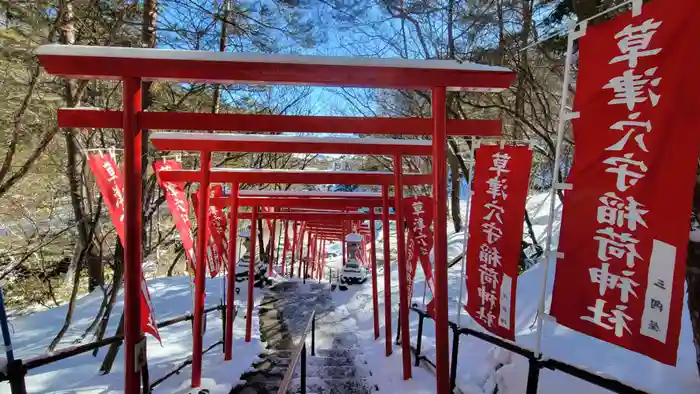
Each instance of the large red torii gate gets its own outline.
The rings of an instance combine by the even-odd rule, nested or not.
[[[211,171],[220,173],[218,181],[232,184],[232,193],[227,197],[209,197],[209,206],[226,207],[237,213],[236,219],[253,219],[253,212],[238,212],[239,206],[264,207],[286,207],[286,211],[255,212],[255,217],[307,223],[309,235],[315,226],[336,226],[337,232],[326,231],[323,235],[335,237],[342,241],[345,235],[350,229],[344,222],[369,220],[370,224],[367,229],[371,231],[373,305],[373,312],[375,338],[379,336],[378,306],[374,230],[375,208],[384,205],[385,199],[375,197],[387,195],[385,200],[389,200],[388,189],[386,184],[394,178],[392,173],[382,173],[380,178],[375,172],[348,172],[353,175],[353,181],[362,184],[382,183],[383,193],[352,193],[256,191],[238,190],[239,175],[250,172],[221,170],[227,171]],[[179,182],[197,182],[198,171],[188,170],[165,170],[160,173],[164,180],[178,179]],[[297,176],[295,180],[305,184],[320,184],[330,172],[320,171],[296,171]],[[385,291],[385,329],[387,338],[392,338],[391,321],[391,294]],[[255,176],[256,182],[270,183],[269,178],[276,180],[280,173],[284,174],[288,172],[283,170],[264,170]],[[229,240],[229,257],[232,259],[236,252],[234,228],[237,222],[232,218]],[[389,220],[396,220],[397,215],[389,213],[388,209],[383,209],[382,215],[385,231],[384,236],[388,237]],[[225,336],[224,347],[226,360],[231,358],[231,337]],[[410,179],[415,183],[424,182],[429,178],[424,174],[413,174]],[[385,270],[389,272],[389,247],[384,249]],[[246,341],[250,340],[251,319],[246,317]],[[232,316],[233,292],[230,296],[231,301],[227,303],[227,316]],[[370,212],[347,212],[353,208],[366,208],[370,208]],[[391,354],[391,340],[386,342],[387,356]],[[253,292],[252,282],[249,277],[248,288],[249,297]],[[228,268],[232,276],[235,272],[235,262]],[[303,234],[300,234],[299,252],[303,246]],[[254,265],[252,255],[249,267],[249,276]],[[255,249],[256,240],[251,239],[251,249]],[[235,199],[231,198],[237,190],[239,195]],[[345,261],[345,246],[343,242],[343,260]],[[396,201],[391,201],[388,206],[394,206]],[[248,309],[252,310],[252,303],[248,303]],[[334,208],[337,212],[328,212]],[[226,323],[232,327],[232,321]],[[293,183],[288,178],[286,183]],[[391,280],[385,277],[385,281]]]
[[[309,236],[307,243],[311,241],[311,233],[317,233],[326,237],[332,237],[342,241],[349,228],[344,224],[339,224],[338,220],[347,220],[347,215],[336,216],[337,212],[327,212],[330,210],[347,211],[352,208],[369,208],[371,212],[348,212],[354,221],[370,220],[370,225],[359,225],[358,230],[362,233],[370,235],[373,305],[373,317],[375,338],[379,337],[378,298],[376,270],[375,217],[374,208],[382,206],[382,193],[313,192],[259,191],[239,190],[237,199],[239,206],[289,207],[288,211],[257,213],[258,217],[265,217],[290,221],[283,212],[303,214],[295,217],[295,222],[302,219],[306,223]],[[171,179],[174,173],[181,177],[187,173],[187,179],[180,182],[195,182],[197,178],[195,171],[168,170],[160,173],[164,179]],[[385,309],[386,337],[391,339],[391,296],[385,291]],[[304,178],[302,183],[317,182],[325,177],[329,172],[307,171],[298,173]],[[233,208],[230,197],[210,197],[210,206]],[[235,183],[241,171],[226,171],[220,181]],[[265,170],[256,180],[267,183],[267,177],[276,177],[280,170]],[[375,181],[379,179],[374,172],[352,172],[356,180],[363,175]],[[224,347],[226,351],[226,359],[230,359],[231,339],[226,336]],[[232,244],[234,235],[231,233],[229,244],[230,255],[235,255],[236,245]],[[411,178],[415,182],[427,179],[426,175],[416,174]],[[252,217],[252,212],[238,212],[238,219]],[[388,219],[395,219],[396,215],[390,215],[387,210],[384,228],[388,228]],[[385,248],[385,268],[390,260],[387,256],[388,248]],[[387,340],[387,355],[391,354],[391,343]],[[249,278],[249,293],[252,293],[252,282]],[[345,261],[345,247],[343,243],[343,261]],[[301,238],[300,251],[303,246],[303,233]],[[246,337],[248,340],[250,333],[247,328]],[[270,256],[270,270],[272,265],[272,256]],[[388,182],[389,178],[385,176],[384,181]],[[251,326],[246,318],[247,327]],[[311,248],[307,244],[307,253]],[[394,207],[393,201],[388,205]],[[369,184],[371,181],[360,181]],[[298,270],[301,272],[301,261]],[[294,212],[290,208],[297,208]]]
[[[200,199],[197,241],[197,257],[195,281],[195,297],[192,377],[193,387],[201,381],[202,340],[199,322],[203,319],[205,282],[205,255],[206,251],[207,211],[211,199],[209,191],[211,170],[210,163],[212,151],[238,151],[243,144],[247,151],[281,153],[316,153],[323,152],[353,154],[393,154],[396,163],[403,155],[429,155],[431,144],[427,141],[409,140],[362,139],[350,138],[291,138],[287,136],[210,134],[206,133],[169,133],[161,132],[151,135],[152,144],[159,150],[199,151],[201,156],[200,181]],[[374,213],[352,212],[320,212],[304,211],[258,212],[259,206],[251,206],[252,210],[249,215],[251,222],[251,234],[257,234],[257,218],[271,218],[300,221],[311,219],[333,222],[338,220],[355,221],[374,219]],[[241,171],[225,171],[225,181],[231,182],[230,205],[229,270],[226,316],[232,316],[235,263],[233,261],[236,246],[234,241],[237,221],[241,214],[237,209],[241,204],[238,175]],[[245,340],[250,342],[252,333],[253,293],[253,281],[256,253],[250,253],[246,329]],[[401,220],[402,177],[400,165],[394,173],[394,203],[397,221]],[[402,328],[408,333],[408,302],[405,285],[401,283],[399,300]],[[406,336],[401,340],[404,351],[404,377],[410,377],[410,339]],[[400,282],[406,281],[402,259],[404,255],[404,239],[400,235],[397,239]],[[226,323],[226,331],[224,348],[226,360],[231,358],[231,344],[232,320],[228,317]],[[250,236],[250,249],[256,251],[257,237]],[[323,182],[324,173],[314,173],[315,182]],[[263,174],[260,181],[264,183],[270,183]],[[271,170],[262,173],[270,175],[277,171]],[[388,190],[384,186],[383,193],[388,195]]]
[[[123,111],[101,111],[81,110],[59,111],[59,127],[101,127],[124,129],[125,227],[130,229],[124,238],[125,260],[124,312],[125,361],[125,393],[139,392],[140,372],[136,354],[142,338],[139,301],[141,261],[141,190],[142,158],[141,153],[142,129],[187,130],[333,132],[381,134],[431,134],[433,143],[394,150],[391,142],[367,142],[340,150],[337,143],[309,142],[305,150],[324,153],[348,153],[389,155],[394,157],[394,177],[396,216],[402,218],[400,202],[403,184],[401,156],[413,154],[433,156],[433,198],[435,205],[435,276],[437,393],[449,394],[449,355],[446,252],[446,147],[445,140],[448,134],[457,135],[501,135],[499,122],[446,120],[446,90],[498,91],[508,88],[516,76],[509,69],[445,60],[413,60],[228,53],[150,49],[43,45],[36,52],[41,63],[49,74],[72,78],[122,80],[123,84]],[[289,84],[400,89],[430,89],[432,93],[432,119],[321,119],[310,117],[271,117],[262,123],[253,115],[238,117],[234,115],[148,112],[142,110],[142,84],[144,80],[186,82]],[[234,136],[199,141],[194,149],[203,150],[201,178],[203,190],[207,190],[210,179],[210,152],[225,149],[236,149],[236,145],[249,142],[259,153],[271,147],[262,139]],[[201,367],[201,339],[202,327],[195,323],[195,340],[200,346],[193,355],[193,386],[198,386],[200,377],[194,375],[194,370]],[[398,260],[400,288],[405,289],[404,238],[398,236]],[[404,378],[411,378],[410,348],[407,334],[402,342]],[[170,146],[164,142],[158,149],[180,149],[174,139],[157,132],[153,141],[156,146],[169,138]],[[408,333],[408,304],[402,294],[400,305],[402,330]],[[204,270],[205,238],[198,237],[198,270]],[[206,222],[209,193],[204,193],[198,220]],[[388,210],[388,194],[384,186],[383,211]],[[196,304],[195,313],[201,322],[203,305]],[[198,290],[203,289],[204,273],[197,276]],[[287,153],[291,148],[277,147]]]

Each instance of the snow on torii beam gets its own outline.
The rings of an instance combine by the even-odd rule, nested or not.
[[[302,212],[296,211],[292,212],[286,211],[280,212],[257,212],[257,218],[263,218],[289,220],[295,220],[301,222],[314,222],[318,224],[323,223],[334,223],[338,221],[362,221],[369,220],[373,217],[370,213],[356,212]],[[238,219],[251,219],[253,213],[249,212],[239,211],[237,215]],[[391,214],[387,217],[391,220],[395,220],[395,214]]]
[[[307,198],[297,198],[297,197],[283,198],[238,197],[239,206],[254,206],[284,208],[307,208],[312,207],[318,209],[331,209],[340,210],[353,209],[365,207],[376,207],[381,206],[382,202],[380,198],[339,199]],[[223,208],[232,206],[230,197],[210,197],[210,206]]]
[[[515,79],[515,73],[506,68],[449,60],[424,60],[313,56],[199,51],[185,51],[158,49],[64,45],[42,45],[36,52],[43,66],[49,74],[81,79],[101,79],[114,80],[126,76],[146,80],[203,82],[229,84],[266,84],[270,85],[297,84],[320,86],[367,87],[397,89],[428,89],[439,86],[452,90],[475,91],[501,91],[509,87]]]
[[[259,197],[263,196],[268,197],[288,197],[311,198],[375,198],[381,198],[381,193],[375,192],[329,192],[307,191],[271,190],[239,190],[239,196],[244,197]]]
[[[307,137],[284,135],[239,134],[220,133],[155,132],[150,135],[151,142],[156,149],[162,151],[193,151],[218,152],[279,153],[335,154],[387,155],[418,156],[430,156],[432,151],[432,143],[428,140],[410,140],[367,138]]]
[[[364,185],[393,185],[394,177],[393,172],[331,171],[290,170],[237,169],[215,168],[211,170],[211,183],[226,183],[237,182],[251,184],[341,184]],[[200,170],[164,170],[159,173],[164,182],[199,182],[201,175]],[[423,185],[432,183],[432,174],[403,174],[404,185]]]

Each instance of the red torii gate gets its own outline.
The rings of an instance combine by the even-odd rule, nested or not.
[[[131,230],[125,236],[124,336],[125,348],[125,392],[134,393],[139,391],[140,371],[136,355],[143,335],[140,328],[139,282],[141,266],[141,129],[283,132],[339,132],[363,134],[398,134],[431,135],[433,143],[404,151],[392,149],[389,142],[380,149],[371,141],[338,152],[338,143],[312,143],[305,147],[312,152],[394,155],[397,218],[402,218],[400,203],[402,180],[401,156],[411,154],[431,155],[433,160],[433,197],[435,205],[435,251],[436,357],[437,393],[449,393],[449,355],[446,252],[446,147],[444,142],[447,135],[500,136],[500,122],[446,120],[446,90],[499,91],[509,87],[516,75],[508,69],[444,60],[409,60],[228,53],[150,49],[44,45],[37,49],[39,60],[49,74],[73,78],[123,80],[123,111],[59,110],[59,127],[120,128],[124,129],[125,227]],[[390,119],[285,117],[269,116],[264,122],[256,115],[208,114],[157,112],[143,112],[141,101],[143,80],[192,82],[294,84],[401,89],[430,89],[432,93],[432,119]],[[250,142],[258,149],[269,149],[265,141],[251,142],[251,137],[229,139],[214,136],[213,140],[199,142],[193,149],[203,151],[236,150],[236,145]],[[201,339],[202,327],[195,322],[195,341],[200,347],[193,355],[193,372],[192,386],[199,386],[200,376],[194,376],[194,369],[201,368]],[[398,236],[398,261],[400,288],[405,289],[404,238]],[[411,378],[410,348],[407,334],[402,342],[404,378]],[[408,301],[402,295],[400,303],[402,329],[408,333]],[[202,185],[209,185],[210,179],[209,154],[203,153]],[[203,258],[206,248],[204,237],[198,237],[198,270],[204,270]],[[198,220],[205,222],[209,195],[204,192]],[[201,323],[203,304],[195,304],[195,314]],[[198,290],[203,288],[204,274],[197,276]],[[179,149],[178,144],[165,145],[159,149]],[[383,208],[388,208],[388,193],[383,194]]]
[[[385,199],[375,197],[385,195],[388,202],[388,189],[384,183],[391,180],[385,172],[380,179],[374,172],[352,172],[352,180],[340,180],[345,183],[356,182],[369,185],[373,182],[382,182],[383,193],[337,193],[344,198],[332,198],[334,193],[294,192],[290,193],[273,191],[238,191],[239,196],[235,199],[230,198],[238,187],[240,174],[248,173],[236,170],[220,169],[219,181],[232,184],[232,191],[230,197],[209,197],[209,205],[222,208],[229,207],[232,212],[237,212],[236,219],[232,219],[229,240],[229,257],[231,262],[236,251],[234,228],[238,219],[244,218],[253,220],[253,212],[238,212],[238,206],[247,206],[286,207],[288,211],[266,212],[256,212],[256,217],[262,217],[306,222],[310,231],[316,226],[337,226],[338,231],[323,234],[336,237],[342,241],[350,228],[344,224],[347,220],[358,221],[369,220],[371,233],[373,302],[375,339],[379,336],[378,304],[374,231],[375,207],[384,205]],[[181,182],[196,182],[198,172],[190,170],[167,170],[161,172],[161,177],[165,180],[177,179]],[[321,184],[329,172],[309,171],[300,171],[295,180],[305,184]],[[385,315],[386,337],[391,339],[391,294],[385,291]],[[254,183],[269,183],[268,178],[277,179],[278,174],[288,172],[281,170],[264,170],[255,176]],[[383,209],[382,217],[384,221],[384,236],[388,237],[389,220],[398,216],[389,214],[388,209]],[[224,347],[226,360],[231,358],[231,338],[225,336]],[[414,185],[429,178],[424,174],[414,174],[409,176]],[[390,268],[389,247],[384,248],[385,271],[389,272]],[[369,207],[371,212],[348,212],[349,207]],[[246,318],[246,341],[250,341],[251,329],[251,319]],[[227,303],[227,316],[232,316],[233,293]],[[391,354],[391,341],[387,340],[386,348],[387,356]],[[252,281],[249,277],[248,288],[249,297],[253,292]],[[248,274],[252,276],[253,258],[252,253]],[[232,277],[235,273],[235,261],[229,268]],[[245,195],[260,195],[268,197],[241,197],[241,192]],[[251,249],[254,250],[257,240],[251,239]],[[303,244],[303,234],[299,234],[302,243],[298,245],[301,251]],[[343,241],[343,258],[345,262],[345,245]],[[329,213],[328,209],[343,210]],[[390,278],[385,277],[385,283],[390,282]],[[318,210],[321,205],[327,210]],[[338,225],[340,219],[344,225]],[[301,261],[298,268],[301,273]],[[232,321],[226,323],[232,327]],[[395,206],[394,201],[388,206]],[[250,302],[248,308],[253,309]]]
[[[229,232],[229,278],[226,307],[226,334],[224,340],[225,359],[230,361],[232,352],[232,340],[231,336],[233,325],[233,294],[235,270],[235,263],[233,259],[236,253],[235,234],[238,218],[251,218],[251,234],[257,234],[257,218],[271,218],[307,222],[336,223],[340,221],[360,221],[369,220],[373,222],[375,215],[372,209],[369,213],[359,212],[347,212],[347,204],[353,205],[353,199],[346,197],[342,199],[327,199],[326,202],[334,203],[345,212],[338,212],[320,211],[312,209],[308,203],[294,211],[258,212],[256,205],[251,205],[252,212],[239,212],[238,207],[242,205],[242,201],[247,198],[249,203],[253,200],[257,200],[262,206],[279,205],[285,205],[289,206],[298,205],[299,201],[282,198],[241,197],[238,188],[241,182],[238,177],[245,172],[225,169],[214,171],[209,167],[211,148],[204,148],[208,150],[200,151],[203,166],[199,173],[211,174],[216,172],[220,173],[219,181],[232,184],[230,195],[226,198],[212,198],[207,191],[210,183],[208,177],[200,175],[201,183],[200,190],[206,190],[201,195],[207,196],[200,204],[200,214],[204,214],[201,207],[209,207],[212,200],[217,202],[221,207],[227,205],[231,208],[230,212],[231,222]],[[251,341],[252,329],[253,290],[253,281],[256,253],[252,252],[250,256],[249,266],[248,295],[245,341]],[[201,338],[197,341],[198,335],[195,330],[195,339],[193,343],[193,359],[192,368],[193,382],[201,380]],[[385,292],[385,317],[387,355],[391,355],[391,299],[390,292]],[[183,182],[197,182],[196,172],[184,170],[168,170],[160,172],[162,179],[169,180],[173,178],[172,174],[183,174],[178,181]],[[299,181],[306,184],[325,184],[327,172],[316,171],[302,176],[304,172],[298,173]],[[384,236],[388,238],[388,221],[390,217],[401,218],[400,213],[389,215],[388,206],[384,210],[384,205],[388,203],[388,185],[383,184],[382,195],[382,214],[385,221]],[[420,152],[415,146],[426,146],[425,142],[417,143],[389,145],[383,140],[379,140],[377,151],[381,152],[389,147],[395,149],[403,147],[413,152]],[[254,182],[266,184],[271,183],[270,178],[276,179],[280,172],[284,175],[285,171],[265,170],[256,175]],[[195,306],[199,305],[204,306],[204,280],[195,282]],[[333,144],[335,150],[350,149],[355,139],[336,139],[324,143]],[[288,139],[281,141],[269,141],[268,149],[272,152],[277,152],[278,146],[284,146],[285,152],[290,150]],[[207,222],[198,216],[198,249],[200,238],[205,239],[208,227]],[[373,172],[354,172],[353,180],[361,184],[371,184],[370,180],[362,180],[363,175],[370,179]],[[200,141],[190,137],[185,139],[175,138],[180,144],[182,150],[191,150],[195,145],[191,141]],[[309,142],[307,138],[305,143],[298,143],[293,150],[297,153],[307,153],[305,148]],[[376,295],[376,278],[373,278],[373,308],[378,311],[378,301]],[[402,193],[402,186],[397,187],[395,182],[394,186],[398,193],[398,197],[394,196],[394,206],[399,205]],[[385,251],[385,272],[390,272],[389,247]],[[253,252],[256,248],[257,237],[251,236],[250,247]],[[385,176],[374,180],[383,183],[389,181],[389,177]],[[152,138],[153,142],[157,149],[162,149],[161,143]],[[414,182],[424,181],[420,174],[413,177]],[[172,146],[173,142],[168,141],[168,150],[175,150],[178,146]],[[376,323],[375,336],[378,336],[378,314],[375,318]],[[399,256],[403,255],[403,246],[398,243]],[[196,307],[194,315],[195,325],[199,319]],[[385,276],[385,284],[389,282],[386,288],[390,288],[390,277]],[[197,253],[197,267],[199,267],[201,254]],[[402,295],[400,301],[407,303],[406,295]],[[411,349],[408,336],[405,340],[406,345]],[[374,200],[367,203],[377,205],[379,201]],[[202,138],[208,138],[211,134],[202,134]],[[345,259],[345,246],[343,242],[343,259]],[[408,307],[406,307],[406,316],[404,320],[408,320]],[[175,137],[183,135],[170,133]],[[310,149],[319,149],[316,145]],[[410,354],[409,356],[409,374],[410,372]],[[320,142],[312,140],[315,145]],[[301,272],[301,261],[298,270]],[[203,254],[201,258],[203,262],[205,257]],[[346,226],[343,232],[348,232]],[[400,293],[405,293],[405,287]]]

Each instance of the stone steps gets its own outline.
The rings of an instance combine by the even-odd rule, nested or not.
[[[245,373],[240,378],[245,382],[231,390],[232,394],[276,394],[283,378],[287,372],[292,361],[293,351],[298,343],[300,332],[305,327],[312,310],[316,308],[324,324],[335,327],[337,323],[342,325],[342,321],[328,320],[323,308],[331,303],[329,283],[307,283],[302,292],[297,282],[279,282],[268,289],[258,309],[260,316],[260,331],[263,339],[268,345],[251,367],[255,369]],[[373,374],[360,366],[367,363],[356,350],[351,348],[356,338],[340,329],[340,337],[334,338],[332,349],[316,349],[315,356],[307,347],[306,370],[306,392],[320,394],[363,394],[377,391],[378,387],[372,387],[368,380]],[[288,394],[300,393],[301,375],[301,366],[297,365],[293,372]],[[330,333],[334,336],[337,330],[331,329]]]
[[[306,382],[306,393],[331,394],[369,394],[379,390],[376,386],[372,387],[365,379],[333,379],[323,378],[307,377]],[[301,393],[301,379],[294,379],[290,385],[288,393]]]

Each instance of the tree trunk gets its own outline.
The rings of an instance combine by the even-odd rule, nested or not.
[[[517,84],[515,95],[515,104],[514,108],[516,113],[525,115],[525,102],[526,76],[529,72],[529,60],[528,51],[522,51],[518,53],[519,57],[519,62]],[[521,47],[528,45],[532,27],[532,0],[521,0],[523,20],[520,35]],[[523,124],[516,118],[514,124],[514,140],[524,139],[525,135]]]
[[[603,1],[599,0],[573,0],[573,9],[577,16],[579,20],[585,19],[597,14]]]
[[[142,208],[142,246],[144,251],[149,250],[145,244],[147,237],[147,230],[149,226],[149,221],[153,219],[147,215],[152,197],[152,193],[148,193],[148,179],[147,175],[149,166],[149,157],[148,153],[150,144],[149,135],[149,130],[143,129],[141,134],[142,152]],[[144,0],[142,18],[142,27],[141,34],[142,44],[144,48],[155,48],[156,42],[157,6],[157,0]],[[144,81],[142,84],[142,111],[146,110],[153,104],[153,96],[151,92],[152,81]]]
[[[114,272],[109,301],[106,306],[105,312],[102,317],[100,324],[96,332],[96,340],[100,340],[104,338],[114,305],[116,301],[123,282],[124,262],[124,250],[120,240],[117,240],[115,246],[114,267]],[[97,356],[98,349],[93,350],[93,356]]]
[[[118,353],[120,347],[123,341],[119,341],[110,345],[108,352],[104,359],[99,371],[100,374],[103,375],[109,374]],[[124,313],[122,313],[119,324],[115,335],[123,335],[124,327]]]
[[[76,268],[74,272],[73,279],[72,289],[64,322],[64,324],[50,344],[47,350],[49,353],[54,351],[56,347],[63,337],[72,323],[72,319],[79,286],[81,270],[81,260],[82,262],[87,248],[83,247],[79,250],[80,245],[78,244],[74,253],[74,259],[73,263]]]
[[[687,288],[688,293],[687,304],[689,311],[690,318],[693,331],[693,337],[696,353],[696,361],[699,377],[700,375],[700,243],[696,243],[690,242],[688,246],[688,251],[686,273]]]
[[[261,219],[256,219],[258,220],[257,227],[258,235],[257,233],[258,242],[257,242],[259,258],[262,261],[264,261],[266,256],[265,249],[265,245],[263,239],[263,220]],[[254,251],[251,252],[254,253]]]
[[[87,249],[84,255],[87,259],[74,262],[76,269],[83,264],[83,261],[87,261],[89,278],[88,288],[90,292],[104,284],[104,279],[102,272],[101,262],[91,258],[91,240],[88,236],[88,224],[83,206],[82,179],[79,168],[78,158],[80,154],[77,142],[75,138],[76,130],[68,127],[64,132],[67,154],[66,175],[68,179],[70,200],[78,232],[78,244]],[[73,45],[75,41],[75,26],[73,6],[73,0],[62,0],[60,4],[62,10],[60,23],[61,27],[59,38],[60,42],[65,45]],[[64,79],[64,99],[69,107],[75,107],[79,102],[76,84],[74,80]]]
[[[450,200],[451,198],[450,209],[455,231],[459,233],[462,229],[462,224],[460,210],[460,202],[459,198],[461,185],[460,178],[460,168],[459,163],[455,155],[448,149],[448,163],[450,167],[450,175],[451,189]]]
[[[534,231],[530,218],[529,214],[526,210],[525,215],[525,220],[528,232],[528,234],[531,239],[533,245],[537,247],[538,244]]]
[[[696,361],[698,373],[700,377],[700,243],[689,242],[686,264],[686,278],[688,295],[687,299],[687,303],[693,331],[693,339],[696,351]],[[700,212],[700,176],[697,177],[695,186],[693,202],[693,212],[696,218]]]
[[[173,276],[174,269],[176,265],[180,258],[181,257],[183,256],[185,251],[184,248],[180,248],[177,253],[175,257],[169,267],[167,271],[167,272],[166,276],[170,277]],[[187,259],[185,259],[185,264],[188,264]],[[187,271],[187,266],[186,269]]]

